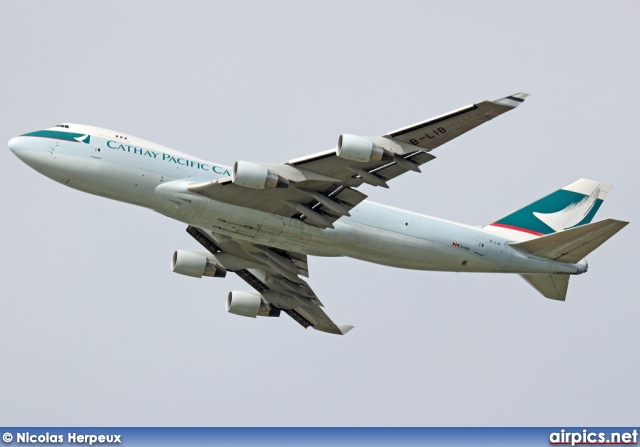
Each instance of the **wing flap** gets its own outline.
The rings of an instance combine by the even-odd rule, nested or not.
[[[396,163],[391,163],[382,167],[369,171],[381,177],[385,180],[390,180],[409,171],[404,167]],[[424,151],[418,151],[404,157],[404,159],[409,161],[418,166],[420,166],[436,158],[434,155]]]

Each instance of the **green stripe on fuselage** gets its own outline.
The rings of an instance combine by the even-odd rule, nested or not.
[[[26,136],[48,138],[57,139],[66,141],[81,142],[89,145],[90,139],[90,135],[69,132],[49,130],[38,130],[40,131],[31,132],[21,136]],[[85,136],[86,135],[86,138],[79,140],[78,138]]]
[[[584,199],[586,195],[561,189],[497,221],[496,223],[529,230],[546,235],[556,232],[535,216],[533,212],[542,213],[554,213],[563,210],[572,204],[577,203]],[[603,201],[597,198],[594,206],[581,222],[574,226],[579,226],[591,222]]]

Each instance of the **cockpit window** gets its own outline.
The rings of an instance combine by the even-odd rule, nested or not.
[[[53,127],[56,127],[67,128],[68,130],[69,126],[69,125],[64,124],[60,124]]]

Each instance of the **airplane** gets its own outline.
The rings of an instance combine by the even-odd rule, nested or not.
[[[232,271],[251,286],[251,290],[229,292],[226,301],[227,312],[246,317],[277,317],[284,312],[303,327],[333,334],[345,335],[353,326],[335,324],[323,310],[324,305],[304,278],[309,278],[308,256],[344,256],[397,268],[455,272],[498,272],[518,274],[546,298],[565,301],[570,276],[585,273],[588,267],[585,257],[629,223],[613,219],[591,222],[612,186],[582,178],[524,207],[483,226],[466,225],[366,201],[367,195],[360,190],[363,185],[386,188],[391,180],[408,172],[421,172],[420,167],[436,158],[430,151],[523,103],[529,94],[519,93],[493,101],[483,101],[376,137],[340,134],[336,148],[279,164],[238,161],[231,168],[120,132],[68,122],[12,138],[7,145],[20,160],[40,173],[70,188],[147,208],[186,224],[186,230],[205,250],[175,250],[170,264],[173,272],[193,277],[224,277]]]

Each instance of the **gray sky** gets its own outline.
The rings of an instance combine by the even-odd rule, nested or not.
[[[344,338],[301,329],[291,318],[247,319],[224,312],[227,291],[249,288],[237,277],[197,280],[170,273],[169,264],[174,249],[199,249],[181,224],[147,210],[80,193],[39,175],[5,149],[0,154],[4,192],[0,316],[0,424],[17,425],[634,425],[640,411],[637,255],[639,250],[637,83],[640,4],[636,2],[174,2],[0,2],[1,139],[70,121],[119,130],[229,166],[237,159],[279,162],[334,147],[340,132],[374,136],[476,102],[522,91],[533,94],[521,107],[439,148],[421,175],[411,173],[394,181],[389,191],[364,186],[371,200],[469,224],[487,223],[583,176],[615,185],[598,214],[633,222],[589,257],[589,273],[572,279],[566,303],[548,301],[517,276],[406,271],[351,260],[310,258],[311,284],[335,322],[357,326]]]

